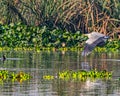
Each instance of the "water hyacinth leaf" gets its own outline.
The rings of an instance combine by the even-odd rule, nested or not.
[[[3,83],[7,81],[13,81],[11,82],[19,81],[21,83],[24,81],[28,80],[32,78],[32,76],[27,73],[21,71],[19,72],[18,73],[6,70],[0,70],[0,79]]]
[[[10,23],[10,25],[9,23],[10,27],[14,27],[14,23]]]
[[[65,70],[67,71],[59,72],[59,73],[57,77],[57,79],[65,80],[69,81],[67,80],[75,80],[86,81],[88,77],[89,78],[94,79],[94,80],[97,79],[106,79],[106,80],[111,78],[112,74],[111,72],[103,71],[98,71],[94,70],[88,71],[81,70],[83,71],[75,71]],[[55,76],[50,75],[46,75],[42,77],[44,78],[42,79],[46,79],[49,80],[47,79],[51,80],[52,79],[50,78]],[[53,79],[55,78],[51,78]]]
[[[43,76],[43,79],[47,80],[51,80],[54,79],[54,76],[50,75],[47,75]]]
[[[34,38],[31,40],[35,43],[38,41],[36,40],[38,39]]]
[[[21,31],[21,27],[17,27],[16,30],[17,31]]]
[[[1,29],[3,33],[1,33],[0,38],[1,36],[1,41],[0,46],[4,47],[8,47],[13,48],[20,46],[18,47],[27,47],[27,48],[32,46],[32,48],[35,47],[36,49],[36,45],[41,49],[47,47],[50,49],[50,47],[55,48],[63,48],[62,43],[66,44],[65,45],[64,47],[69,48],[75,47],[78,48],[82,48],[85,41],[86,39],[87,41],[87,37],[82,35],[79,31],[75,33],[73,33],[66,31],[58,29],[49,29],[45,26],[41,27],[31,26],[24,25],[21,23],[17,24],[16,22],[13,27],[9,26],[11,25],[13,26],[13,24],[7,25],[2,25],[3,29],[3,30]],[[120,42],[116,40],[117,41],[108,41],[108,44],[106,45],[104,50],[101,49],[97,52],[106,51],[106,48],[108,51],[118,50],[120,47]],[[111,48],[113,49],[110,49]]]

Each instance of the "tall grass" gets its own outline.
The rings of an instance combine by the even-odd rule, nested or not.
[[[2,23],[6,23],[8,24],[12,22],[18,22],[20,21],[28,25],[42,26],[46,26],[50,28],[57,28],[73,32],[75,32],[79,30],[83,33],[88,31],[98,31],[105,34],[112,34],[117,32],[120,31],[120,0],[1,0],[0,3],[0,19]]]

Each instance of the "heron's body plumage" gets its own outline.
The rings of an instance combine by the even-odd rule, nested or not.
[[[106,40],[108,39],[108,36],[106,36],[103,34],[96,32],[91,32],[93,33],[87,34],[89,39],[87,40],[83,51],[82,54],[82,56],[86,56],[90,54],[93,49],[97,46],[102,46],[106,44]]]

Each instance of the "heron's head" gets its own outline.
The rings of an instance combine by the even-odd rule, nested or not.
[[[106,43],[110,37],[111,36],[104,36],[103,39]]]
[[[111,37],[109,36],[104,36],[104,39],[109,39]]]

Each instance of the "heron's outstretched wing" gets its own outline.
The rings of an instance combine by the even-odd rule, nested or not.
[[[82,53],[82,56],[86,56],[90,54],[93,49],[98,45],[106,42],[102,39],[104,38],[102,37],[95,39],[91,38],[93,39],[88,39],[86,42],[84,49]]]

